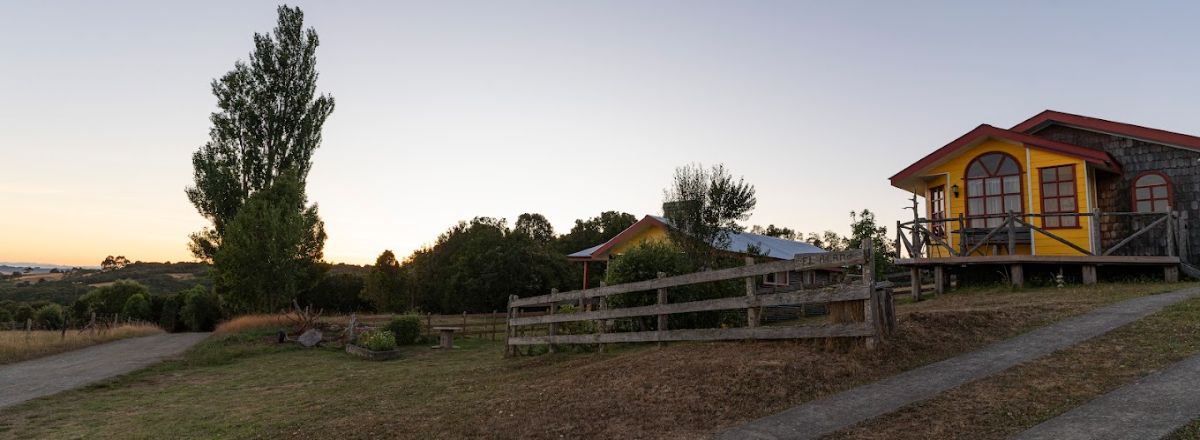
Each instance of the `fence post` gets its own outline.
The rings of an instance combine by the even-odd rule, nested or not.
[[[491,317],[491,324],[490,340],[495,341],[496,337],[496,322],[498,318],[497,310],[493,310]]]
[[[558,323],[550,323],[548,326],[548,336],[550,336],[550,343],[548,349],[550,354],[557,353],[557,345],[553,341],[557,333]],[[552,300],[549,305],[549,315],[555,315],[558,304]],[[554,287],[551,291],[551,295],[558,293],[558,289]]]
[[[606,328],[608,324],[607,320],[601,319],[596,321],[596,326],[598,333],[602,335],[606,332]],[[598,309],[602,311],[607,310],[607,298],[602,297],[598,299]],[[600,354],[605,352],[605,343],[599,343],[597,349]],[[600,283],[600,287],[606,287],[606,282],[602,281]]]
[[[515,313],[516,308],[512,307],[512,302],[517,298],[516,295],[509,295],[506,310],[506,324],[505,347],[505,357],[512,357],[516,354],[515,350],[515,346],[510,343],[510,339],[515,335],[515,329],[511,321],[516,318]]]
[[[1101,216],[1099,212],[1096,208],[1091,211],[1091,216],[1089,222],[1089,232],[1091,235],[1091,244],[1092,255],[1097,256],[1102,255],[1102,241],[1100,225]]]
[[[467,327],[467,313],[465,310],[462,315],[463,321],[462,320],[463,323],[462,328],[463,326],[462,335],[465,340],[468,334]]]
[[[864,303],[864,319],[868,327],[873,330],[874,336],[867,336],[864,341],[867,349],[874,349],[882,332],[881,333],[880,323],[876,315],[876,305],[879,301],[879,295],[875,287],[875,275],[873,241],[868,239],[862,241],[862,249],[864,260],[862,278],[863,276],[863,282],[869,293],[869,297]]]
[[[656,326],[658,342],[659,347],[665,346],[665,342],[662,339],[662,333],[668,329],[668,314],[659,314],[657,317],[657,326]],[[657,304],[661,306],[667,304],[667,289],[661,288],[657,290]],[[667,274],[663,272],[657,272],[657,278],[661,279],[666,277]]]
[[[1175,236],[1174,238],[1175,229],[1174,225],[1175,215],[1175,211],[1169,211],[1166,215],[1166,256],[1175,256]]]
[[[29,342],[32,334],[32,320],[31,318],[27,318],[26,323],[26,341]]]
[[[1005,224],[1007,225],[1007,251],[1008,255],[1014,255],[1016,247],[1015,242],[1015,228],[1014,213],[1010,210],[1007,215]]]
[[[756,297],[756,276],[745,277],[745,283],[746,295],[749,300],[747,310],[747,315],[748,327],[754,328],[759,326],[759,316]],[[755,264],[755,258],[751,256],[744,257],[745,265],[748,266]]]
[[[958,239],[960,251],[959,252],[960,255],[965,256],[966,251],[968,250],[966,236],[966,223],[965,218],[963,213],[959,213],[958,217],[959,235]]]

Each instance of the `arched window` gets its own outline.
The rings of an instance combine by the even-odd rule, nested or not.
[[[1172,203],[1173,193],[1169,179],[1164,175],[1158,172],[1146,172],[1134,179],[1133,192],[1133,205],[1136,212],[1146,213],[1155,212],[1168,212]]]
[[[968,164],[965,177],[966,183],[967,216],[990,216],[986,218],[974,218],[970,220],[970,228],[994,228],[1003,223],[1006,212],[1023,213],[1021,174],[1019,163],[1011,156],[1004,153],[992,152],[980,155]]]

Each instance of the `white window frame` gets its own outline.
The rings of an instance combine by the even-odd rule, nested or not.
[[[769,286],[786,286],[790,284],[790,272],[786,271],[781,272],[777,272],[763,275],[763,284]],[[779,281],[780,274],[782,274],[782,282]],[[774,279],[768,279],[768,277],[772,277]]]

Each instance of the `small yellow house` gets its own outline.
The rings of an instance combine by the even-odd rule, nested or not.
[[[1096,283],[1098,265],[1161,267],[1167,280],[1176,281],[1180,269],[1199,278],[1200,271],[1189,264],[1200,260],[1200,228],[1191,227],[1191,220],[1200,216],[1200,137],[1079,115],[1046,110],[1009,129],[983,124],[909,165],[889,179],[891,185],[914,195],[925,200],[924,212],[915,212],[913,221],[897,223],[896,247],[900,252],[895,264],[908,267],[916,281],[922,268],[933,269],[936,292],[949,286],[949,272],[967,273],[970,265],[1005,265],[1012,283],[1021,286],[1026,268],[1069,278],[1063,268],[1076,268],[1084,284]]]
[[[669,220],[663,217],[647,215],[608,241],[568,255],[568,260],[584,264],[583,288],[587,289],[589,262],[606,262],[621,255],[631,248],[648,241],[668,241]],[[791,259],[800,254],[815,253],[822,253],[827,251],[808,243],[763,235],[742,232],[730,234],[728,247],[724,250],[732,253],[772,259]],[[761,285],[776,288],[784,288],[788,287],[801,288],[825,284],[839,280],[839,271],[822,270],[802,273],[782,273],[765,275],[761,281]]]
[[[979,245],[970,255],[1000,255],[1008,253],[1008,236],[1004,232],[987,238],[987,233],[1002,225],[1011,214],[1021,221],[1045,230],[1082,249],[1092,252],[1095,241],[1090,217],[1077,215],[1091,212],[1096,205],[1097,175],[1120,173],[1120,165],[1106,152],[1058,142],[984,124],[930,154],[890,178],[891,185],[925,198],[928,239],[943,245],[929,247],[928,257],[950,257],[950,249],[969,250]],[[1079,251],[1069,244],[1032,233],[1030,228],[1017,226],[1013,254],[1032,255],[1080,255]]]

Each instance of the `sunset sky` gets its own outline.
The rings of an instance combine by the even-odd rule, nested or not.
[[[1200,30],[1197,4],[1066,2],[659,2],[298,2],[320,35],[318,87],[338,100],[310,174],[309,198],[319,204],[328,232],[326,260],[368,264],[385,248],[406,256],[458,221],[478,216],[514,218],[524,212],[540,212],[562,233],[576,220],[607,210],[656,215],[674,167],[690,162],[723,163],[758,187],[758,208],[748,224],[779,224],[803,231],[848,231],[848,211],[870,208],[890,230],[905,213],[905,193],[887,185],[888,176],[982,122],[1007,127],[1047,108],[1193,134],[1200,133]],[[208,84],[250,53],[252,34],[274,27],[275,2],[46,1],[0,3],[0,261],[95,265],[109,253],[145,261],[190,260],[186,237],[206,224],[183,195],[192,178],[190,155],[208,139],[209,115],[216,106]]]

